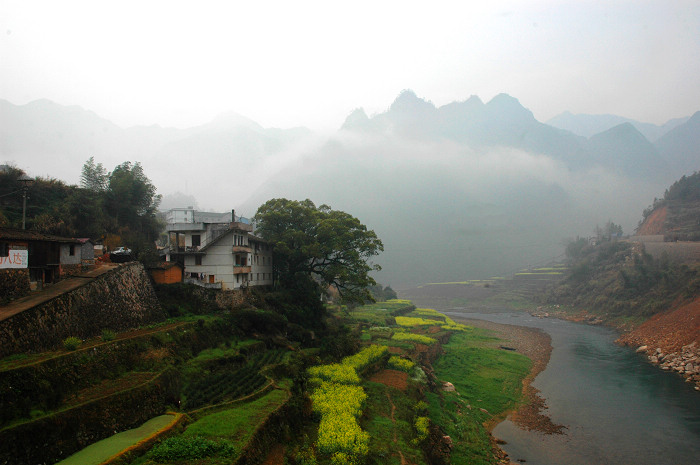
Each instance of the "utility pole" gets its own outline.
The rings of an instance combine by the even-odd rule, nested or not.
[[[32,178],[24,174],[17,179],[22,184],[23,196],[22,224],[22,230],[26,229],[26,202],[28,187],[34,182]]]

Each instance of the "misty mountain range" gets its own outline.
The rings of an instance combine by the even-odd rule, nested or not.
[[[384,113],[368,116],[361,108],[351,113],[341,128],[330,137],[322,137],[302,128],[269,130],[237,114],[224,115],[205,125],[182,130],[155,126],[123,129],[79,107],[64,107],[42,99],[20,107],[0,100],[0,162],[13,162],[33,175],[47,175],[77,184],[82,164],[92,155],[109,170],[125,160],[140,161],[161,194],[180,192],[180,198],[195,198],[201,207],[223,211],[233,208],[245,216],[252,216],[259,205],[272,197],[307,198],[353,214],[382,237],[386,251],[376,261],[384,267],[377,279],[398,288],[416,283],[455,281],[499,275],[561,255],[564,238],[590,234],[595,226],[611,219],[631,233],[645,208],[675,180],[700,168],[700,112],[658,127],[606,115],[560,115],[546,124],[540,122],[514,98],[502,93],[485,104],[477,97],[439,107],[404,90]],[[592,127],[601,129],[588,137]]]

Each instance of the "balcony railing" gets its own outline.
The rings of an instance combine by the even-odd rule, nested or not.
[[[246,266],[234,265],[233,272],[234,275],[239,274],[246,274],[251,273],[252,269],[252,267],[250,266]]]

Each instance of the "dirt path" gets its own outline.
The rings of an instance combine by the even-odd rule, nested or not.
[[[389,392],[387,391],[386,395],[391,407],[391,414],[390,418],[395,425],[396,422],[395,415],[396,407],[391,397]],[[406,461],[404,456],[401,450],[397,450],[398,454],[399,454],[400,460],[401,465],[407,465],[408,462]],[[397,433],[396,429],[394,427],[394,433],[393,442],[398,444],[398,440]]]

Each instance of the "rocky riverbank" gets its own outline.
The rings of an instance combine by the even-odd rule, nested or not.
[[[676,306],[663,313],[655,315],[643,324],[635,326],[614,321],[605,320],[601,316],[582,311],[574,313],[562,309],[557,306],[540,307],[528,313],[539,318],[557,318],[594,325],[605,324],[624,332],[616,342],[635,348],[637,352],[645,354],[649,362],[658,366],[663,370],[673,372],[683,377],[686,381],[695,385],[695,390],[700,391],[700,299]]]
[[[696,342],[683,346],[680,351],[670,353],[666,353],[660,348],[655,348],[644,345],[637,348],[637,352],[646,354],[649,361],[654,364],[659,366],[662,370],[675,372],[682,376],[687,382],[691,382],[695,384],[695,390],[700,392],[700,348]]]
[[[637,352],[645,354],[650,362],[659,366],[662,370],[674,372],[681,376],[688,382],[694,383],[696,391],[700,391],[700,298],[679,306],[661,314],[656,315],[632,331],[624,334],[618,339],[619,343],[633,347],[637,347]]]

